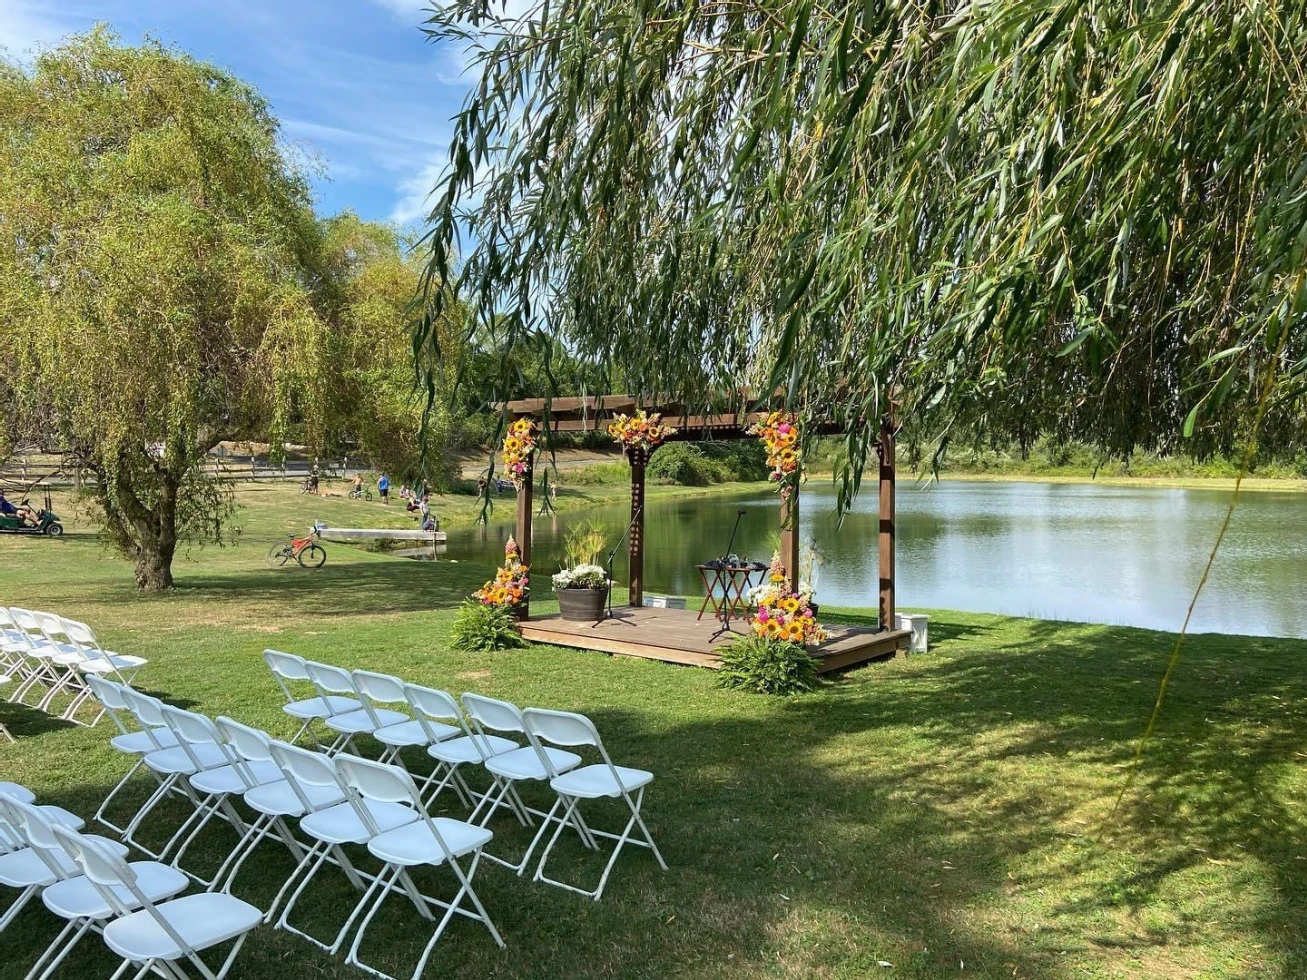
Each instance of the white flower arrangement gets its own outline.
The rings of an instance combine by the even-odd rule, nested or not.
[[[610,585],[604,567],[592,564],[582,564],[570,569],[564,569],[552,576],[552,580],[555,590],[566,589],[603,589]]]

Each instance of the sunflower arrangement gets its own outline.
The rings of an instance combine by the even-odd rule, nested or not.
[[[512,422],[504,439],[502,450],[502,457],[505,468],[516,487],[520,490],[527,478],[536,446],[535,434],[537,426],[533,420],[524,418]]]
[[[494,578],[484,584],[482,588],[473,593],[473,598],[488,606],[501,606],[514,608],[526,602],[530,594],[528,567],[521,562],[519,549],[515,540],[511,536],[505,547],[505,559],[503,565],[497,570]]]
[[[608,426],[609,435],[625,449],[636,448],[646,450],[651,450],[673,435],[677,429],[664,423],[661,413],[648,414],[643,410],[639,410],[632,416],[620,413],[615,416]]]
[[[812,605],[812,590],[801,586],[797,592],[787,585],[785,569],[778,554],[773,557],[766,583],[751,591],[749,598],[758,608],[752,620],[752,632],[759,637],[795,643],[804,646],[818,645],[827,639],[827,633],[816,620]]]
[[[767,452],[767,461],[770,468],[769,480],[777,484],[782,496],[788,496],[797,484],[801,473],[801,465],[799,447],[800,432],[794,415],[777,411],[770,414],[750,427],[748,433],[762,438]]]

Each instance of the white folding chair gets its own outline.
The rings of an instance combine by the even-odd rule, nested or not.
[[[469,819],[475,823],[480,813],[480,825],[487,825],[500,807],[509,807],[527,827],[535,825],[531,815],[545,817],[519,862],[514,863],[490,853],[485,856],[520,875],[524,871],[536,847],[546,831],[556,807],[547,813],[526,807],[517,792],[518,783],[546,782],[580,764],[581,756],[564,750],[542,746],[529,734],[521,709],[511,703],[465,692],[461,697],[475,731],[483,736],[486,729],[520,733],[527,737],[528,746],[491,757],[483,764],[493,781],[492,787],[478,803]]]
[[[345,696],[360,705],[355,711],[333,713],[323,719],[325,725],[340,735],[326,751],[330,753],[347,749],[358,752],[353,740],[357,735],[372,734],[378,730],[412,720],[407,714],[374,706],[359,690],[352,675],[342,668],[311,661],[305,661],[305,668],[320,697]]]
[[[28,680],[32,669],[28,659],[29,642],[24,632],[18,628],[9,610],[5,607],[0,606],[0,685],[14,684],[14,693]],[[9,700],[15,699],[12,693]]]
[[[314,696],[306,698],[297,698],[291,684],[312,684],[311,679],[305,667],[306,661],[302,657],[266,648],[262,655],[286,701],[281,710],[291,717],[301,722],[301,726],[288,741],[295,743],[307,732],[317,745],[317,739],[312,730],[313,721],[324,719],[334,714],[345,714],[361,709],[358,699],[333,696],[322,696],[315,691]]]
[[[104,677],[126,687],[131,687],[138,672],[149,663],[147,659],[138,656],[118,654],[104,649],[89,626],[78,621],[60,618],[64,636],[77,647],[78,658],[71,665],[83,678],[85,692],[66,709],[64,717],[77,723],[76,714],[91,693],[88,682],[91,676]],[[103,714],[103,710],[85,725],[92,727],[97,724]]]
[[[215,815],[227,820],[242,841],[249,829],[231,801],[231,796],[240,796],[259,785],[283,780],[280,769],[271,761],[247,762],[221,738],[212,720],[203,715],[164,704],[161,710],[166,723],[177,739],[179,746],[190,758],[195,770],[182,774],[199,800],[196,809],[159,854],[166,855],[175,842],[178,846],[171,863],[179,868],[186,850]],[[206,887],[213,883],[192,872],[185,872]],[[222,760],[219,765],[207,765],[210,754]]]
[[[309,813],[300,819],[300,831],[316,842],[310,850],[306,868],[276,922],[276,926],[301,937],[332,954],[338,951],[369,897],[361,880],[366,878],[375,883],[375,876],[363,874],[354,868],[342,848],[344,844],[364,845],[379,833],[420,820],[418,811],[408,806],[360,800],[344,784],[332,757],[275,741],[271,747],[272,755],[288,777],[303,785],[339,789],[346,802]],[[325,942],[291,925],[288,919],[300,897],[329,858],[343,870],[351,885],[364,894],[331,942]]]
[[[66,672],[59,667],[55,659],[62,651],[41,632],[39,623],[34,612],[20,607],[10,607],[8,611],[10,620],[23,637],[24,678],[10,697],[11,702],[24,703],[28,692],[35,688],[42,688],[42,694],[36,705],[43,704],[53,691],[61,686]]]
[[[419,785],[425,795],[424,802],[429,807],[446,785],[451,785],[464,805],[470,809],[473,805],[472,800],[480,798],[467,784],[458,770],[461,765],[480,765],[490,758],[520,748],[520,743],[503,737],[473,733],[468,727],[458,702],[446,691],[406,683],[405,694],[417,720],[427,725],[433,736],[426,752],[438,763],[432,773]],[[442,724],[451,720],[454,725]]]
[[[0,856],[0,885],[18,889],[20,894],[0,918],[0,933],[10,925],[32,898],[57,881],[78,874],[77,869],[64,853],[47,854],[31,845],[24,826],[24,814],[17,808],[30,807],[50,826],[65,830],[80,828],[85,822],[61,808],[33,807],[28,801],[0,792],[0,820],[4,825],[4,834],[17,844],[16,848]],[[127,847],[100,837],[105,846],[126,854]],[[59,826],[65,821],[71,825],[67,827]]]
[[[176,839],[176,834],[161,852],[153,852],[136,838],[147,816],[169,795],[183,795],[197,810],[200,803],[185,778],[203,769],[216,768],[229,764],[229,758],[219,747],[210,745],[183,746],[173,731],[178,744],[143,755],[143,764],[157,776],[159,785],[128,822],[122,834],[123,840],[158,861]],[[119,694],[139,726],[151,730],[165,728],[172,732],[163,713],[164,704],[159,700],[130,688],[119,688]],[[193,812],[179,830],[188,825]]]
[[[369,851],[384,864],[365,897],[366,902],[373,892],[377,893],[354,938],[346,962],[386,980],[394,979],[362,961],[359,952],[368,926],[390,893],[404,893],[425,919],[435,920],[430,908],[444,909],[444,913],[422,953],[412,977],[419,979],[435,946],[455,913],[482,922],[501,949],[504,942],[471,885],[484,846],[493,836],[489,830],[459,820],[429,816],[422,805],[419,790],[407,772],[401,768],[342,754],[335,761],[345,784],[369,804],[407,806],[421,815],[415,822],[373,836],[367,843]],[[422,894],[408,872],[414,866],[448,864],[461,886],[452,900],[447,902]],[[465,873],[458,859],[471,854],[471,861]],[[472,902],[474,911],[461,907],[465,897]]]
[[[663,870],[667,867],[640,813],[645,787],[655,778],[651,772],[613,765],[593,722],[580,714],[527,707],[524,714],[529,733],[537,742],[572,747],[590,746],[596,750],[603,762],[574,769],[551,779],[550,784],[559,797],[550,818],[561,803],[565,811],[542,854],[533,879],[541,881],[599,900],[618,856],[625,845],[648,847]],[[589,847],[596,835],[617,841],[595,890],[587,891],[544,876],[544,869],[550,853],[563,830],[568,825],[572,826]],[[580,820],[578,806],[581,800],[592,800],[602,798],[622,799],[631,814],[620,836],[597,830]],[[645,840],[631,838],[631,832],[637,825]]]
[[[408,747],[420,747],[424,749],[430,744],[429,728],[407,713],[399,712],[405,717],[403,721],[381,727],[372,732],[373,737],[387,747],[380,757],[380,761],[402,765],[401,749]],[[354,684],[363,697],[375,707],[398,704],[408,708],[408,702],[404,692],[404,682],[395,676],[364,670],[354,670],[353,675]]]
[[[0,855],[23,849],[28,845],[19,828],[11,826],[5,818],[4,814],[0,812]],[[82,818],[61,807],[53,805],[41,805],[37,807],[47,820],[80,830],[86,824]],[[36,795],[25,786],[11,782],[0,782],[0,793],[12,800],[25,804],[35,805]]]
[[[67,635],[60,617],[53,613],[41,611],[30,611],[40,633],[53,651],[50,657],[52,663],[59,676],[58,682],[49,689],[37,705],[38,710],[49,711],[54,699],[60,695],[67,695],[72,699],[60,716],[67,720],[84,695],[89,693],[76,667],[82,659],[80,648]]]
[[[259,785],[244,793],[245,804],[258,814],[240,843],[233,849],[215,877],[215,884],[221,882],[221,890],[230,894],[240,869],[262,840],[275,836],[284,843],[298,863],[264,914],[264,921],[269,922],[289,884],[310,861],[309,852],[296,840],[286,821],[287,817],[301,818],[305,815],[346,802],[346,794],[337,786],[320,786],[302,783],[279,768],[281,779]],[[272,752],[273,740],[264,732],[225,717],[215,719],[215,727],[228,745],[248,763],[276,764]]]
[[[27,973],[28,980],[42,980],[50,976],[88,931],[102,931],[103,923],[115,914],[91,881],[87,879],[61,846],[52,822],[36,807],[0,796],[0,810],[8,809],[11,821],[20,827],[30,847],[56,879],[41,892],[42,901],[50,912],[67,921],[64,927]],[[153,902],[168,899],[185,890],[189,882],[181,872],[157,862],[143,861],[129,864],[143,891]],[[124,902],[131,902],[130,896],[124,895]]]
[[[122,692],[122,686],[92,673],[86,677],[86,682],[120,734],[110,739],[110,746],[123,754],[135,757],[135,763],[112,789],[100,805],[92,819],[120,835],[126,830],[105,819],[104,813],[115,796],[145,764],[144,759],[149,753],[177,746],[176,737],[169,729],[141,727],[137,725]],[[126,719],[133,719],[133,728],[126,725]],[[154,773],[155,782],[161,782],[161,778]]]
[[[141,965],[133,980],[139,980],[152,971],[172,980],[184,980],[187,976],[181,962],[188,961],[205,980],[220,980],[227,974],[249,932],[261,921],[259,910],[229,895],[213,893],[191,895],[156,904],[145,891],[137,874],[123,859],[96,841],[59,828],[54,831],[65,850],[71,855],[117,917],[106,925],[102,934],[107,947],[125,960],[111,978],[117,980],[134,964]],[[234,945],[215,973],[198,954],[233,940]]]

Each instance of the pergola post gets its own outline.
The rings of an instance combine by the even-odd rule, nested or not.
[[[522,486],[517,490],[515,538],[518,546],[521,563],[529,568],[531,564],[534,471],[532,458],[528,463],[527,471],[523,476]],[[529,597],[518,606],[518,617],[525,620],[529,618]]]
[[[879,520],[879,598],[878,617],[881,628],[887,630],[894,629],[895,614],[895,444],[892,420],[888,416],[882,420],[877,448],[879,459],[879,498],[878,502]]]
[[[781,559],[786,571],[788,589],[797,593],[799,586],[799,489],[796,481],[788,493],[781,493],[781,524],[780,545]]]
[[[636,607],[643,606],[644,510],[647,454],[640,448],[631,448],[628,453],[631,469],[631,523],[629,529],[629,605]]]

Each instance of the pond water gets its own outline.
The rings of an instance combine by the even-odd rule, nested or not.
[[[1071,484],[951,481],[919,484],[903,479],[898,486],[898,603],[900,607],[953,609],[1177,630],[1223,518],[1230,494],[1222,491]],[[1307,494],[1256,492],[1243,495],[1191,625],[1193,631],[1307,637]],[[778,503],[774,492],[760,490],[749,494],[651,500],[646,517],[646,591],[699,596],[703,591],[694,565],[723,553],[738,511],[744,511],[734,552],[767,561],[777,543]],[[808,485],[801,498],[801,548],[814,544],[822,559],[816,579],[819,602],[832,605],[874,607],[877,599],[877,503],[873,484],[841,524],[835,516],[833,489]],[[609,530],[611,547],[626,525],[630,509],[622,505],[535,520],[536,590],[547,593],[569,520],[597,519]],[[500,501],[488,527],[448,529],[448,557],[494,567],[513,528],[512,500]],[[615,566],[618,582],[626,580],[624,547]]]

